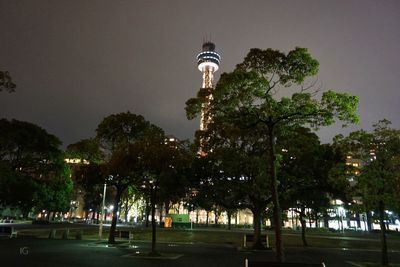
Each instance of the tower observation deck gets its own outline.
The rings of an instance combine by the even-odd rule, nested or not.
[[[198,68],[203,74],[203,81],[202,88],[213,88],[213,73],[218,70],[221,58],[219,54],[215,51],[215,44],[210,42],[205,42],[202,46],[202,52],[200,52],[197,56],[197,62]]]
[[[221,58],[219,54],[215,50],[215,44],[211,42],[205,42],[202,46],[202,51],[197,56],[197,61],[198,69],[202,72],[203,76],[202,86],[202,90],[209,90],[213,88],[214,72],[218,70]],[[207,129],[207,124],[211,121],[211,117],[208,115],[206,115],[212,98],[212,94],[210,93],[203,102],[202,107],[201,117],[200,124],[200,130],[203,131]],[[204,144],[205,140],[200,140],[200,149],[199,153],[204,156],[205,154],[202,149]]]

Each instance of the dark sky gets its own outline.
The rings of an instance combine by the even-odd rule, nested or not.
[[[0,70],[9,70],[18,88],[13,95],[3,91],[0,95],[0,117],[14,118],[35,123],[59,137],[66,145],[95,135],[95,130],[102,118],[110,114],[128,111],[144,115],[146,119],[160,126],[168,133],[181,138],[191,138],[198,127],[198,120],[188,121],[184,113],[185,101],[196,94],[201,85],[201,73],[197,70],[195,57],[201,48],[203,37],[210,36],[222,57],[222,62],[218,73],[231,71],[243,58],[250,48],[275,48],[286,52],[297,46],[309,48],[310,53],[321,62],[318,80],[324,90],[331,88],[360,96],[360,114],[362,122],[358,128],[371,129],[371,124],[385,117],[393,122],[393,127],[400,128],[400,90],[399,86],[400,70],[400,1],[394,0],[294,1],[210,1],[206,0],[198,1],[137,1],[25,0],[0,0]],[[331,127],[320,131],[322,141],[329,142],[334,134],[342,130],[338,127]]]

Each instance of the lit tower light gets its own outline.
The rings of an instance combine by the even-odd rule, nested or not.
[[[221,58],[219,54],[215,50],[215,44],[211,42],[205,42],[202,46],[202,51],[197,56],[197,60],[198,68],[203,74],[202,89],[207,89],[209,90],[213,88],[213,84],[214,72],[218,70]],[[207,125],[211,120],[210,116],[206,116],[209,106],[211,99],[212,101],[212,96],[210,93],[206,98],[202,105],[202,108],[200,124],[200,130],[203,131],[207,129]],[[199,151],[202,156],[205,153],[201,151],[205,140],[201,140],[200,145],[200,149]]]

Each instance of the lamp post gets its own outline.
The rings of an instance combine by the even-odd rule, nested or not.
[[[103,222],[104,218],[105,202],[106,189],[107,185],[105,182],[104,185],[103,197],[102,204],[102,209],[100,221],[99,230],[99,240],[103,239],[102,238]]]

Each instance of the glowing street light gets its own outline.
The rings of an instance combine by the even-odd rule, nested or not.
[[[103,220],[105,220],[105,200],[107,184],[105,181],[104,186],[103,194],[102,207],[101,216],[100,220],[99,231],[99,240],[103,239],[102,238],[103,224]],[[111,181],[113,177],[111,176],[109,176],[107,180],[110,181]]]

